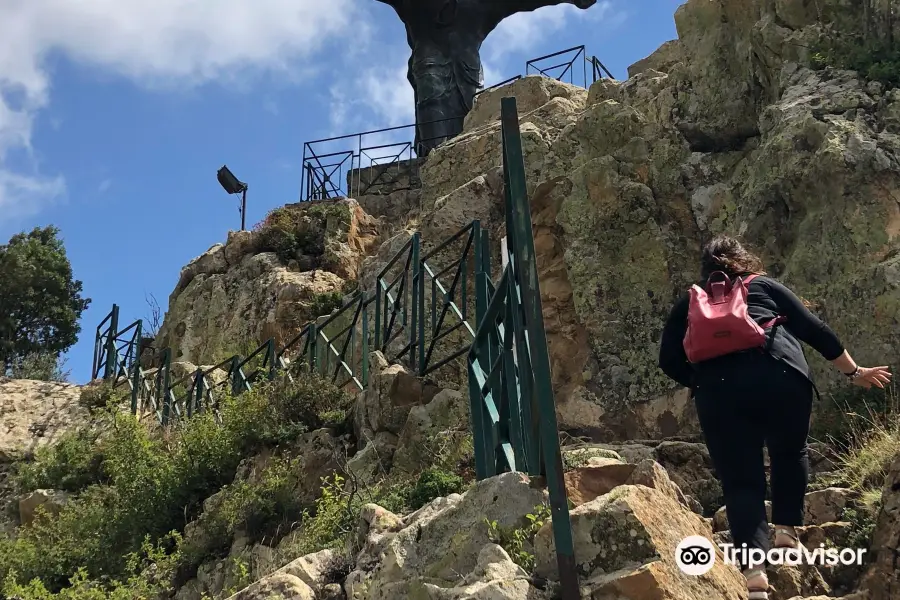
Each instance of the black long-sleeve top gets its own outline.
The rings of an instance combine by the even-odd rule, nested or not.
[[[760,325],[777,316],[787,317],[787,322],[777,327],[770,349],[771,356],[785,362],[809,378],[810,372],[800,341],[807,343],[828,360],[833,360],[843,355],[844,347],[836,334],[823,322],[808,310],[797,296],[788,288],[772,278],[760,276],[751,281],[748,287],[748,313]],[[686,387],[692,387],[693,379],[697,370],[715,368],[715,359],[693,366],[688,362],[682,342],[686,333],[689,295],[685,294],[673,307],[663,330],[659,356],[659,366],[667,376]]]

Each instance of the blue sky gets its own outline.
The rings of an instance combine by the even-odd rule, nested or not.
[[[249,184],[247,227],[261,220],[270,209],[299,199],[304,141],[413,122],[412,92],[404,76],[409,52],[402,26],[391,9],[373,0],[56,0],[6,0],[0,4],[0,243],[18,231],[52,223],[61,229],[73,267],[93,305],[83,315],[81,340],[67,355],[74,382],[89,380],[94,330],[114,302],[120,305],[123,322],[150,315],[145,296],[153,293],[164,310],[182,266],[240,225],[236,197],[227,196],[216,183],[215,172],[224,163]],[[528,59],[583,43],[621,80],[628,66],[675,36],[673,16],[678,0],[602,0],[586,12],[567,6],[549,7],[507,19],[487,40],[482,50],[486,86],[523,72]]]

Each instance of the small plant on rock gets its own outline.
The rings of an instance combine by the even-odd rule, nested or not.
[[[497,521],[486,520],[489,539],[504,548],[514,562],[519,565],[529,573],[533,572],[535,567],[535,557],[533,552],[535,536],[551,515],[549,505],[542,504],[534,507],[534,513],[525,515],[526,523],[521,527],[508,529],[499,525]]]
[[[329,315],[336,310],[341,308],[343,303],[343,293],[339,290],[321,293],[315,295],[312,299],[311,305],[309,310],[311,314],[317,317],[322,316]]]

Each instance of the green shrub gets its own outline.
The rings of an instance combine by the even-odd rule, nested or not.
[[[115,403],[123,398],[125,388],[121,388],[117,391],[110,382],[104,381],[100,383],[93,383],[82,387],[79,398],[79,404],[92,411],[100,410],[108,408],[112,408]]]
[[[892,463],[900,454],[900,415],[895,388],[891,386],[887,391],[874,394],[876,401],[874,407],[858,401],[861,393],[851,396],[862,409],[858,412],[847,411],[839,439],[832,439],[832,444],[838,447],[838,463],[836,472],[824,480],[829,484],[845,486],[859,493],[860,502],[847,510],[841,519],[851,523],[851,539],[848,543],[849,547],[869,548],[876,521],[882,502],[882,489]]]
[[[858,507],[844,509],[841,520],[850,523],[850,531],[846,547],[854,548],[867,549],[871,547],[872,538],[876,524],[877,515],[882,504],[881,490],[870,490],[863,494]]]
[[[8,374],[10,378],[64,383],[68,382],[71,371],[64,369],[66,360],[58,354],[47,352],[37,352],[28,355],[20,360],[15,360],[10,367]]]
[[[341,290],[336,291],[321,293],[313,297],[310,309],[311,314],[317,316],[329,315],[334,311],[341,308],[343,304],[343,296]]]
[[[26,584],[21,584],[17,573],[10,573],[4,581],[0,581],[0,595],[7,598],[19,600],[156,600],[173,592],[172,575],[179,558],[178,548],[181,538],[176,534],[171,534],[154,546],[147,538],[138,552],[133,553],[126,557],[126,566],[124,570],[128,576],[123,580],[114,579],[102,584],[90,579],[85,569],[79,569],[69,580],[66,587],[56,594],[50,591],[40,579],[31,579]]]
[[[76,493],[92,484],[101,483],[106,479],[102,466],[103,462],[102,450],[98,443],[98,433],[87,429],[65,432],[55,444],[38,448],[33,461],[19,464],[14,480],[18,490],[24,494],[37,489],[53,489]]]
[[[811,67],[819,69],[828,66],[856,71],[869,80],[880,82],[888,89],[900,86],[900,47],[887,40],[874,39],[864,39],[859,36],[831,34],[814,48],[811,57]]]
[[[436,498],[445,496],[463,491],[464,486],[463,479],[455,473],[432,467],[423,471],[410,492],[408,502],[411,509],[416,510],[427,504]]]
[[[111,413],[102,437],[95,438],[84,431],[64,438],[63,443],[40,453],[19,475],[19,484],[28,487],[53,487],[82,492],[53,518],[39,515],[31,526],[20,528],[16,538],[0,538],[0,582],[10,576],[22,586],[36,577],[52,592],[61,589],[82,567],[89,578],[122,576],[127,568],[127,556],[140,550],[146,536],[155,543],[201,514],[203,501],[231,482],[239,462],[266,446],[287,442],[322,422],[321,413],[349,406],[344,393],[317,378],[298,377],[293,381],[268,382],[238,396],[222,398],[218,423],[212,412],[201,413],[161,434],[148,428],[128,413]],[[284,468],[275,467],[257,489],[239,485],[225,495],[225,512],[219,518],[229,527],[243,519],[255,526],[268,523],[291,511]]]
[[[886,390],[877,388],[867,389],[856,386],[841,386],[823,397],[823,403],[816,403],[811,429],[811,434],[814,438],[831,441],[841,446],[851,444],[860,433],[869,429],[873,421],[881,420],[883,415],[896,414],[898,401],[895,391],[891,388]]]
[[[259,542],[275,534],[290,523],[301,518],[304,507],[298,502],[298,459],[276,458],[260,473],[258,481],[238,481],[223,488],[217,497],[215,510],[204,512],[197,520],[197,525],[205,534],[199,538],[186,540],[183,549],[186,563],[191,567],[197,566],[209,557],[225,554],[236,532],[240,529],[248,533],[250,542]]]
[[[324,252],[329,219],[343,227],[349,222],[349,212],[345,206],[331,203],[302,206],[292,205],[280,207],[270,212],[261,224],[257,225],[261,251],[275,252],[283,263],[293,259],[299,254],[321,256]]]

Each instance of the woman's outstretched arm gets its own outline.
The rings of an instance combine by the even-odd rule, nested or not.
[[[789,289],[781,283],[767,278],[765,282],[770,296],[777,305],[781,314],[787,318],[786,326],[799,339],[812,347],[844,374],[850,377],[855,384],[868,388],[874,386],[881,388],[890,381],[891,375],[888,366],[868,368],[858,366],[833,330],[805,307],[802,301]]]

